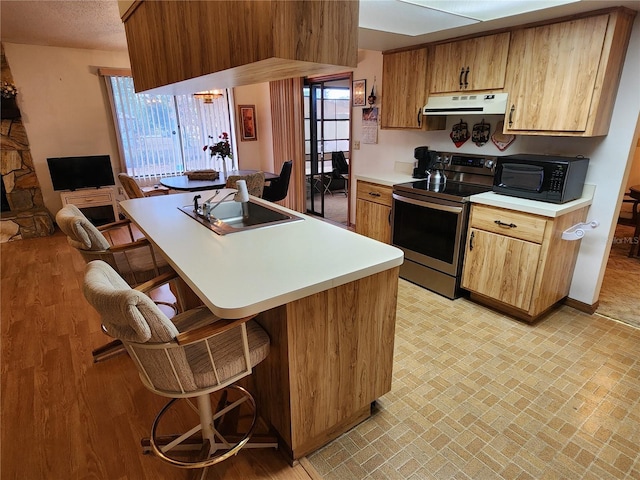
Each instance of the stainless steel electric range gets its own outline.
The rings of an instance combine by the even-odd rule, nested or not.
[[[393,244],[404,251],[405,260],[400,270],[401,277],[451,299],[461,296],[460,282],[470,207],[469,196],[492,190],[494,172],[496,157],[488,156],[439,152],[434,158],[444,164],[444,172],[447,178],[445,185],[431,185],[428,179],[393,185],[392,232]]]

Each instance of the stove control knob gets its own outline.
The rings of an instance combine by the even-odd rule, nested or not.
[[[484,165],[485,165],[486,168],[493,169],[495,162],[492,160],[487,160]]]

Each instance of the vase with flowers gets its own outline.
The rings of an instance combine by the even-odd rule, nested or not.
[[[16,97],[18,93],[16,86],[12,83],[7,82],[3,80],[1,87],[1,102],[2,118],[16,118],[20,116],[20,113],[16,103]]]
[[[213,159],[214,155],[215,156],[222,160],[223,173],[226,179],[227,175],[227,171],[226,158],[233,158],[230,146],[228,132],[222,132],[218,137],[219,141],[210,145],[206,145],[203,147],[203,151],[209,150],[210,157]],[[208,138],[213,140],[213,136],[209,135]]]

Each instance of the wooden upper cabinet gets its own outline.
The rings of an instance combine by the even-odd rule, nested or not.
[[[595,136],[607,134],[635,12],[625,9],[619,9],[606,14],[512,31],[505,87],[510,96],[504,133],[577,136]]]
[[[132,74],[136,92],[153,90],[158,93],[187,94],[205,90],[257,83],[287,78],[341,72],[357,67],[358,21],[359,2],[347,0],[290,1],[286,0],[186,1],[155,1],[145,0],[130,6],[124,18]]]
[[[422,118],[422,109],[426,103],[428,95],[428,75],[427,64],[428,54],[427,47],[422,48],[383,54],[383,64],[381,106],[381,128],[425,129],[430,130],[443,130],[446,125],[446,117],[434,117]]]
[[[504,86],[509,45],[510,32],[502,33],[435,45],[433,52],[430,92],[438,94],[463,91],[502,90]]]

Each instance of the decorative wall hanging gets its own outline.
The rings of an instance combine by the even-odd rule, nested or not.
[[[485,144],[489,141],[490,133],[490,124],[484,122],[483,118],[480,123],[474,124],[472,131],[472,140],[479,148]]]
[[[509,145],[515,141],[516,137],[515,135],[502,133],[503,129],[504,121],[500,121],[496,126],[494,133],[491,137],[492,141],[500,151],[504,151]]]
[[[378,107],[372,107],[370,108],[362,108],[362,137],[361,142],[365,144],[377,144]]]
[[[453,125],[452,130],[450,137],[457,148],[461,147],[470,137],[467,123],[460,119],[459,123]]]
[[[257,140],[257,129],[255,115],[255,105],[238,105],[239,112],[239,116],[241,120],[240,125],[241,137],[241,141],[253,141]]]
[[[362,79],[363,80],[354,80],[352,83],[352,106],[366,106],[366,80]]]
[[[371,92],[367,99],[368,104],[371,106],[375,105],[377,98],[375,94],[376,78],[374,75],[374,83],[372,87]]]

